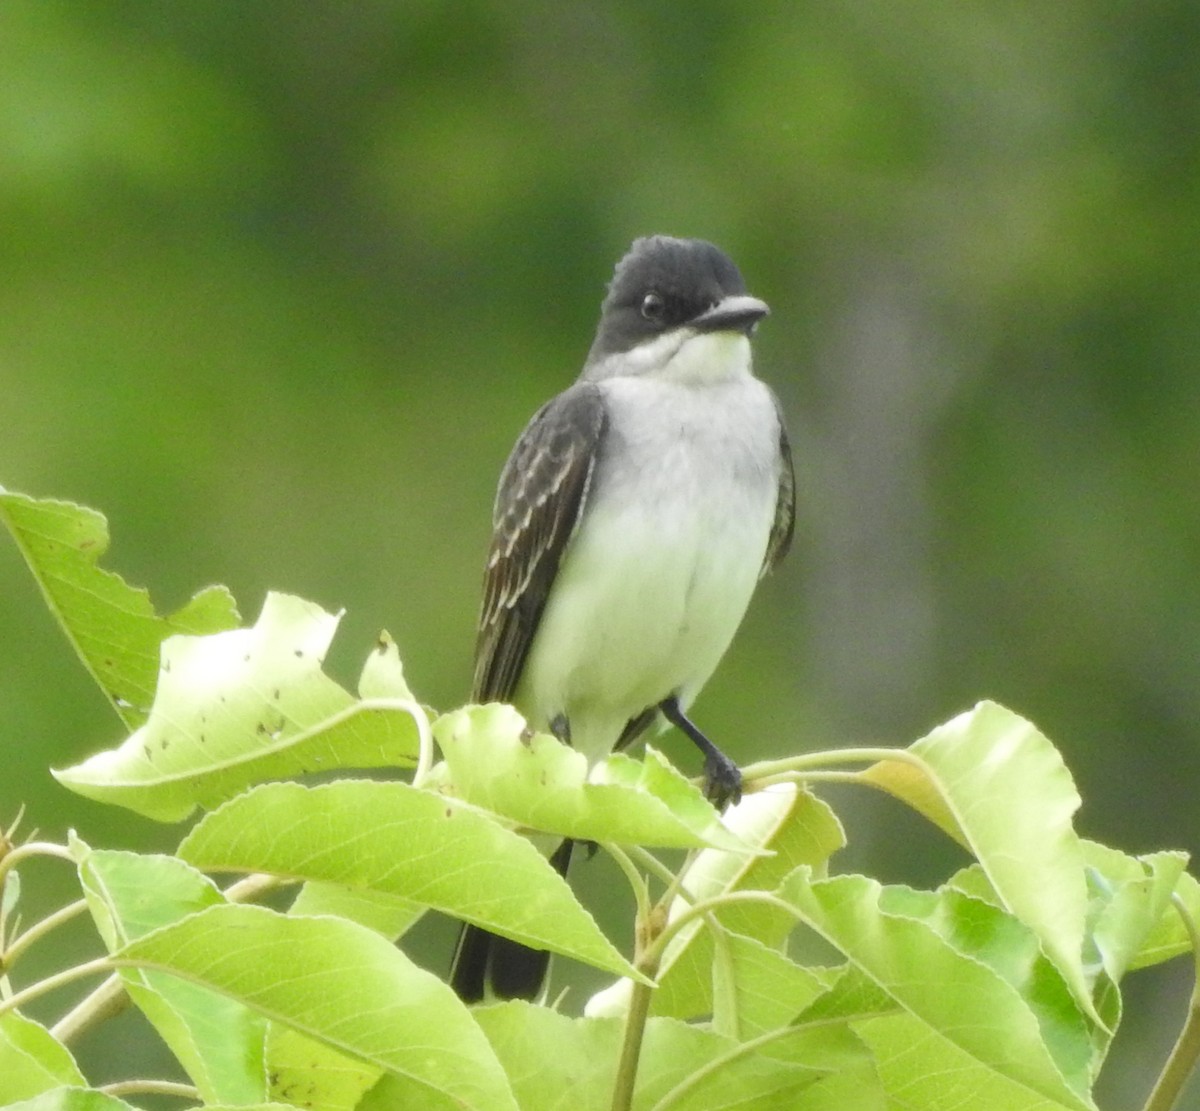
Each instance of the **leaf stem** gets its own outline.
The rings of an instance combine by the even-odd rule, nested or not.
[[[714,1058],[702,1067],[683,1079],[654,1105],[651,1111],[668,1111],[682,1100],[708,1077],[716,1074],[736,1060],[753,1054],[764,1047],[793,1036],[804,1030],[810,1030],[845,1022],[844,1015],[839,1017],[796,1025],[789,1025],[774,1029],[746,1041],[736,1043],[726,1052]]]
[[[779,760],[762,761],[742,767],[744,780],[748,782],[790,772],[804,772],[843,764],[872,763],[892,761],[910,764],[924,770],[928,770],[928,765],[922,758],[906,749],[881,747],[863,747],[828,750],[806,753]]]
[[[636,915],[638,921],[648,918],[651,910],[649,890],[646,880],[638,870],[630,855],[619,846],[612,843],[603,843],[602,848],[609,854],[622,870],[635,896],[637,910]]]
[[[233,903],[246,903],[256,899],[259,895],[295,881],[274,874],[264,873],[252,873],[231,884],[222,891],[224,898]]]
[[[82,1000],[52,1028],[51,1033],[65,1044],[90,1027],[124,1010],[130,1002],[120,977],[114,974]],[[223,895],[231,902],[248,902],[264,892],[283,885],[290,881],[278,876],[262,873],[254,873],[240,879],[224,890]]]
[[[56,857],[71,862],[75,861],[69,849],[65,846],[50,842],[28,842],[11,850],[6,854],[0,857],[0,883],[2,883],[7,873],[27,858],[42,856]]]
[[[674,936],[696,918],[705,918],[712,912],[734,903],[756,902],[781,909],[796,918],[802,918],[796,907],[768,891],[744,890],[724,893],[695,903],[687,908],[677,917],[665,923],[654,942],[656,967],[666,946]]]
[[[654,855],[642,846],[636,845],[625,846],[625,851],[648,872],[656,876],[669,888],[675,883],[676,874]]]
[[[1200,1057],[1200,931],[1182,899],[1176,894],[1172,894],[1172,901],[1181,917],[1191,942],[1195,969],[1192,991],[1184,1024],[1158,1079],[1144,1107],[1144,1111],[1171,1111],[1175,1106]]]
[[[116,1097],[138,1094],[158,1094],[177,1097],[194,1101],[200,1101],[200,1094],[197,1088],[191,1085],[163,1080],[153,1080],[143,1079],[121,1081],[101,1086],[98,1090],[108,1095]]]
[[[611,1107],[613,1111],[631,1111],[639,1061],[654,985],[637,981],[633,984],[625,1025],[621,1056],[618,1066]],[[661,949],[657,944],[657,939],[666,924],[666,906],[661,902],[654,906],[646,917],[639,916],[636,927],[635,967],[651,980],[656,978],[661,957]]]
[[[110,958],[106,956],[67,969],[43,979],[14,994],[10,997],[0,1002],[0,1015],[17,1010],[26,1004],[62,986],[83,978],[111,970],[112,966]]]
[[[712,1027],[715,1032],[736,1039],[739,1035],[741,1023],[739,1016],[736,977],[729,935],[715,914],[711,913],[704,917],[713,941]]]
[[[58,926],[76,917],[87,910],[86,900],[80,899],[61,908],[40,921],[35,923],[14,939],[0,955],[0,968],[7,970],[14,966],[24,950]]]
[[[91,1026],[122,1012],[131,1003],[119,975],[114,974],[81,1001],[51,1028],[51,1034],[63,1044],[68,1044]]]

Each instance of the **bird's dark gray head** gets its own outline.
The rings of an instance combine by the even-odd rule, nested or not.
[[[736,331],[748,335],[768,310],[766,304],[748,296],[740,271],[729,257],[708,241],[657,236],[636,239],[627,254],[618,262],[603,305],[597,334],[588,358],[589,365],[634,348],[664,334],[685,327],[700,331]]]

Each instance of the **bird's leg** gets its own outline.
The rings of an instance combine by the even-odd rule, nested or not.
[[[659,708],[670,723],[678,728],[700,749],[705,759],[705,794],[714,805],[722,809],[727,802],[737,803],[741,799],[742,777],[737,765],[723,753],[688,719],[679,705],[677,696],[672,695],[659,704]]]

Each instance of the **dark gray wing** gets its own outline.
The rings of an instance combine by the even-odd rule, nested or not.
[[[606,413],[599,389],[592,383],[578,383],[551,400],[534,416],[516,444],[502,473],[493,514],[493,534],[485,571],[483,597],[476,648],[473,700],[477,701],[509,701],[513,696],[564,552],[582,514],[606,421]]]
[[[780,475],[775,515],[762,568],[763,574],[774,568],[783,558],[789,549],[793,539],[795,518],[795,476],[791,448],[778,398],[774,398],[779,424]]]

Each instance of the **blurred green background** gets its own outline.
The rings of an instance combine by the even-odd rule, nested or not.
[[[229,583],[250,620],[270,587],[347,609],[331,670],[350,681],[381,625],[397,637],[417,694],[442,708],[464,700],[491,497],[505,453],[534,407],[578,373],[612,266],[634,236],[655,232],[709,237],[730,252],[773,313],[756,341],[760,372],[782,395],[801,480],[800,532],[793,556],[762,589],[742,634],[695,711],[709,733],[741,760],[832,745],[907,742],[984,696],[1027,714],[1061,747],[1085,798],[1080,830],[1125,849],[1200,848],[1200,591],[1197,587],[1200,305],[1200,9],[1191,1],[1048,0],[620,3],[273,0],[5,0],[0,7],[0,484],[101,508],[115,535],[106,563],[171,609],[209,581]],[[180,834],[70,796],[45,773],[118,740],[117,724],[68,651],[11,544],[0,543],[0,689],[4,700],[0,821],[27,804],[26,825],[58,837],[71,825],[99,845],[170,848]],[[884,800],[839,794],[853,837],[843,866],[930,884],[961,862],[951,847]],[[1103,1092],[1118,1104],[1141,1096],[1187,997],[1186,966],[1134,980],[1124,1030]],[[33,906],[69,889],[51,864],[25,876]],[[614,879],[600,864],[579,869],[595,903]],[[623,900],[604,911],[619,932],[629,912]],[[668,752],[694,769],[694,753],[668,739]],[[435,968],[449,942],[430,936]]]

